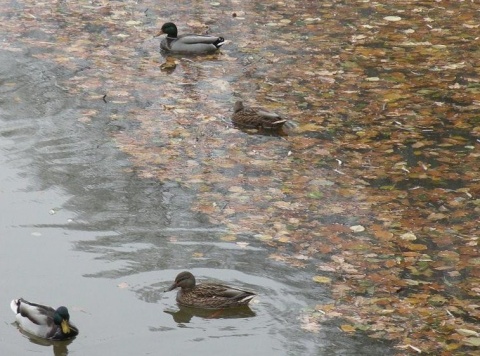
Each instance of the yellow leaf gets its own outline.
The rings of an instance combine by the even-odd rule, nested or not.
[[[412,251],[419,251],[428,249],[426,245],[420,244],[413,244],[411,243],[406,245],[407,248]]]
[[[328,284],[326,283],[331,283],[331,279],[327,277],[317,275],[312,278],[314,282]]]
[[[234,235],[225,235],[221,237],[220,236],[220,240],[225,241],[234,241],[236,240],[236,236]]]
[[[476,337],[471,337],[473,338],[467,338],[464,342],[466,345],[475,347],[479,347],[480,345],[480,338]]]
[[[447,344],[443,347],[445,347],[445,350],[450,351],[456,350],[457,349],[462,346],[461,344],[457,343],[449,343],[451,344]]]
[[[265,241],[272,240],[273,238],[273,237],[269,235],[259,234],[258,235],[254,235],[254,237],[261,241]]]
[[[456,331],[460,334],[464,336],[476,336],[476,337],[480,336],[480,334],[477,332],[473,330],[465,329],[456,329]]]
[[[342,331],[350,333],[355,332],[355,330],[356,330],[354,326],[347,324],[343,324],[345,325],[341,325],[340,327]]]
[[[298,132],[306,132],[311,131],[318,132],[323,130],[323,127],[320,125],[316,123],[307,123],[307,124],[299,126],[297,129]]]

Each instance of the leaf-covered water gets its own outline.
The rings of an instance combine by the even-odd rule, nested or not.
[[[5,31],[2,48],[13,51],[26,47],[28,54],[76,73],[56,84],[85,104],[77,120],[83,128],[96,127],[100,117],[109,119],[104,128],[119,149],[128,155],[134,176],[162,184],[175,184],[193,193],[190,213],[198,213],[218,229],[213,235],[216,242],[268,247],[271,260],[303,274],[305,287],[323,284],[332,293],[335,303],[318,302],[309,306],[314,311],[300,316],[305,328],[314,334],[331,319],[338,320],[344,333],[365,333],[374,338],[393,340],[401,352],[473,353],[478,343],[478,259],[479,129],[478,4],[470,1],[406,1],[396,2],[288,1],[179,2],[161,7],[155,2],[84,2],[28,3],[2,7]],[[200,58],[174,57],[176,65],[166,70],[154,35],[165,21],[175,21],[181,32],[207,32],[224,36],[229,41],[219,54]],[[284,113],[299,124],[284,137],[267,136],[238,131],[229,121],[234,101],[240,100]],[[194,257],[221,259],[202,251]],[[165,238],[178,239],[174,231],[167,231]]]

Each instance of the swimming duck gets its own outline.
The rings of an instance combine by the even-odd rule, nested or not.
[[[195,278],[192,273],[185,271],[177,275],[175,281],[167,291],[170,291],[176,288],[180,288],[177,294],[176,299],[179,305],[190,307],[208,309],[219,309],[246,306],[256,295],[255,293],[219,284],[207,283],[197,285]]]
[[[16,321],[23,330],[38,337],[51,340],[65,340],[73,338],[78,335],[79,331],[74,325],[69,322],[69,313],[67,307],[61,306],[55,310],[48,306],[32,303],[21,298],[13,300],[10,305],[12,310],[16,315]]]
[[[168,22],[163,25],[160,32],[155,36],[159,36],[163,34],[167,34],[166,38],[162,39],[160,46],[162,50],[173,53],[186,54],[204,54],[213,53],[222,46],[225,42],[224,38],[208,35],[187,34],[179,36],[177,36],[177,28],[175,24],[171,22]]]
[[[232,122],[236,125],[247,128],[252,128],[268,130],[279,130],[286,124],[286,126],[292,126],[288,120],[278,114],[260,109],[248,108],[244,106],[242,101],[237,101],[234,106],[234,112],[232,116]]]

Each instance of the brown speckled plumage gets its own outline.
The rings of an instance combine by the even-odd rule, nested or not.
[[[209,309],[219,309],[246,306],[256,294],[252,292],[219,284],[207,283],[197,285],[194,276],[189,272],[185,271],[178,274],[173,285],[166,291],[170,291],[176,288],[180,288],[177,295],[176,301],[181,305],[189,307]]]
[[[259,109],[248,108],[244,106],[242,101],[237,101],[234,106],[234,112],[232,116],[232,122],[236,125],[247,128],[254,128],[268,130],[276,130],[281,129],[283,125],[287,122],[287,119],[275,113],[270,112]]]

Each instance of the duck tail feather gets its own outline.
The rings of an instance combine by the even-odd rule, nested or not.
[[[20,313],[19,312],[19,309],[20,299],[15,299],[11,301],[10,306],[12,311],[16,314]]]
[[[250,294],[252,295],[248,295],[243,298],[238,302],[243,303],[245,303],[246,304],[250,302],[255,296],[255,294]]]
[[[219,37],[217,40],[217,41],[214,42],[214,45],[218,48],[219,48],[223,45],[225,44],[225,39],[223,37]]]

